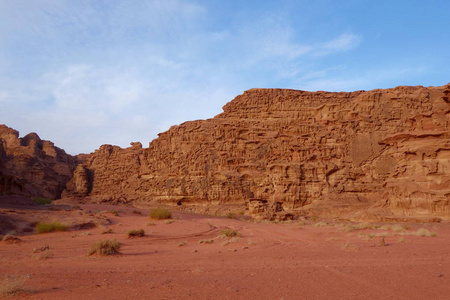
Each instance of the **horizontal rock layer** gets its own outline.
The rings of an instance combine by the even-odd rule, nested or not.
[[[211,119],[188,122],[172,127],[150,143],[148,148],[142,148],[141,143],[132,143],[132,147],[124,149],[106,144],[88,157],[84,164],[79,166],[64,195],[88,196],[98,200],[157,201],[165,203],[217,205],[222,204],[246,204],[252,214],[270,218],[277,214],[319,214],[327,216],[375,216],[383,214],[395,217],[430,217],[450,220],[450,180],[449,103],[450,85],[440,87],[413,87],[401,86],[394,89],[333,93],[277,89],[252,89],[237,97],[223,107],[224,112]]]

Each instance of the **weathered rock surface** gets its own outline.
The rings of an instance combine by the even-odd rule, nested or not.
[[[78,162],[76,158],[67,154],[49,141],[41,140],[36,133],[31,133],[22,138],[19,138],[19,132],[4,125],[0,125],[0,194],[13,194],[44,197],[55,199],[59,198],[67,182],[72,178],[72,174]]]
[[[212,119],[188,122],[172,127],[150,143],[148,148],[142,148],[141,143],[132,143],[132,147],[124,149],[115,146],[105,145],[88,157],[84,164],[78,168],[64,195],[88,196],[96,200],[153,201],[185,205],[194,204],[214,205],[235,203],[246,204],[251,215],[271,218],[277,215],[300,214],[370,218],[392,217],[439,218],[450,220],[450,176],[449,105],[450,85],[440,87],[410,87],[402,86],[392,89],[335,93],[274,89],[252,89],[237,97],[223,107],[224,112]]]

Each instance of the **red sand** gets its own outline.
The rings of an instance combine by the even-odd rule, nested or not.
[[[135,208],[115,207],[114,210],[121,211],[117,217],[110,214],[112,234],[100,234],[106,229],[101,227],[85,230],[21,236],[22,242],[15,244],[0,243],[0,277],[15,275],[25,279],[24,287],[26,291],[14,297],[24,299],[287,299],[450,299],[450,224],[410,224],[409,233],[422,227],[438,233],[438,237],[398,236],[396,232],[370,229],[347,232],[339,230],[338,225],[319,227],[309,224],[303,225],[297,222],[280,224],[266,223],[254,223],[247,221],[174,212],[175,222],[168,224],[164,221],[151,221],[147,216],[148,211],[142,209],[142,215],[131,213]],[[123,242],[120,255],[100,257],[90,257],[86,254],[92,242],[113,238]],[[238,241],[223,245],[224,240],[218,237],[223,228],[237,228],[242,235]],[[380,236],[366,241],[357,234],[389,232],[389,236],[384,237],[387,246],[380,246]],[[33,248],[40,248],[46,245],[50,246],[53,256],[46,259],[39,259],[39,253],[33,253]],[[128,230],[142,228],[146,231],[146,237],[127,239]],[[110,210],[112,207],[85,205],[83,210]],[[213,238],[213,243],[198,243]]]

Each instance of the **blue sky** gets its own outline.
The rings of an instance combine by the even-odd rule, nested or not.
[[[22,136],[35,131],[44,139],[50,140],[71,154],[92,152],[104,143],[128,147],[130,142],[139,141],[146,147],[151,140],[171,126],[190,120],[211,118],[220,113],[223,105],[245,90],[252,88],[287,88],[309,90],[347,91],[394,87],[400,85],[440,86],[449,83],[448,67],[450,63],[450,2],[434,0],[320,0],[300,1],[171,0],[0,0],[0,122],[19,130]]]

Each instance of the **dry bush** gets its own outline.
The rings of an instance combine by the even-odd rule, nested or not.
[[[109,234],[113,233],[113,231],[110,227],[110,229],[107,229],[101,232],[101,234]]]
[[[160,220],[167,219],[171,219],[172,217],[172,215],[170,211],[164,208],[152,208],[149,213],[149,217],[153,219]]]
[[[111,255],[119,253],[120,248],[122,244],[122,243],[114,239],[112,240],[102,240],[95,242],[91,245],[91,249],[88,252],[89,257],[90,256],[95,254],[101,256]]]
[[[133,212],[131,213],[141,215],[143,214],[141,212],[137,210],[133,210]]]
[[[220,232],[220,237],[225,238],[241,237],[241,233],[236,229],[231,229],[227,228],[229,229],[222,229]]]
[[[43,222],[41,222],[36,225],[37,233],[45,233],[57,231],[67,231],[68,227],[67,225],[59,223],[60,222],[53,222],[49,223]]]
[[[14,235],[10,234],[7,234],[3,237],[2,241],[9,244],[13,244],[21,242],[21,239],[20,239]]]
[[[421,228],[417,230],[414,234],[421,237],[436,237],[437,235],[437,233],[436,232],[432,232],[424,228]]]
[[[200,240],[199,239],[198,244],[207,244],[212,243],[215,241],[212,239],[209,239],[205,240]]]
[[[142,237],[145,236],[145,231],[142,229],[138,229],[140,230],[129,230],[127,234],[128,236],[128,238],[138,237]]]
[[[24,278],[20,276],[7,276],[5,277],[4,277],[0,285],[0,296],[7,297],[9,297],[25,292],[24,286],[25,282]]]

